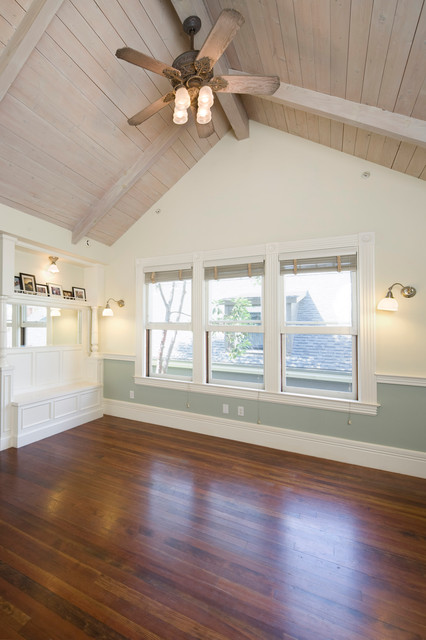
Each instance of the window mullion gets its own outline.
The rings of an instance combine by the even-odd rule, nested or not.
[[[192,319],[193,341],[193,382],[201,384],[206,381],[205,360],[205,336],[204,329],[205,307],[204,267],[202,259],[195,255],[193,266],[192,299]]]
[[[268,250],[265,261],[264,294],[264,327],[265,391],[278,392],[281,390],[280,376],[280,334],[279,329],[280,325],[279,312],[279,308],[282,308],[282,292],[280,296],[279,277],[279,269],[278,252]]]

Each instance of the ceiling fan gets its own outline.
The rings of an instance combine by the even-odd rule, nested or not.
[[[196,16],[187,17],[183,23],[183,30],[190,37],[191,49],[181,54],[169,65],[131,48],[125,47],[117,50],[115,55],[119,58],[165,77],[170,81],[173,89],[150,105],[134,115],[127,121],[131,125],[137,126],[175,100],[175,106],[173,120],[177,125],[187,123],[188,115],[187,110],[190,109],[195,120],[199,137],[204,138],[209,137],[214,131],[210,109],[213,103],[215,92],[265,95],[274,93],[280,84],[278,76],[230,75],[213,76],[213,68],[243,23],[245,18],[237,11],[232,9],[226,9],[221,12],[200,50],[194,50],[194,37],[201,27],[201,19]]]

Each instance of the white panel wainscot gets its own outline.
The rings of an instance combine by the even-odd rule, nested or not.
[[[20,447],[53,435],[95,419],[100,418],[103,414],[102,406],[101,385],[92,383],[79,382],[78,383],[15,396],[12,402],[13,414],[13,434],[11,446]]]
[[[53,349],[51,350],[36,351],[34,355],[35,359],[35,385],[42,387],[57,384],[60,379],[61,381],[61,352],[57,349]]]

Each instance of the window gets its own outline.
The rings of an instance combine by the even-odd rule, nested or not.
[[[197,392],[344,411],[374,414],[378,411],[375,373],[374,310],[374,234],[363,233],[344,237],[260,245],[241,249],[213,251],[154,259],[139,260],[137,265],[138,311],[140,322],[137,353],[135,382]]]
[[[147,271],[145,275],[145,281],[147,289],[147,318],[146,322],[147,358],[147,372],[149,376],[182,379],[192,379],[192,326],[191,322],[192,272],[191,268],[169,270]]]
[[[233,265],[217,265],[205,268],[205,280],[207,288],[208,307],[206,333],[207,345],[206,382],[251,387],[263,387],[264,377],[263,329],[262,309],[264,262],[253,264],[249,263]]]
[[[339,397],[356,398],[357,390],[357,370],[356,255],[346,255],[333,257],[286,259],[280,261],[280,270],[282,278],[283,298],[281,343],[282,355],[282,390],[287,391]]]

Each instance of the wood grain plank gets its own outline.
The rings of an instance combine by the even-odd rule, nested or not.
[[[395,107],[395,112],[406,114],[411,114],[416,103],[417,97],[424,85],[425,80],[424,75],[424,62],[426,54],[426,9],[424,3],[417,27],[414,39],[402,81]],[[426,114],[418,112],[418,116],[424,119]]]
[[[2,52],[0,56],[0,102],[5,95],[25,64],[37,43],[43,34],[51,20],[61,6],[63,0],[33,0],[30,7],[7,43],[7,47]]]
[[[371,19],[369,40],[361,98],[362,102],[369,105],[377,106],[378,98],[384,70],[393,24],[395,14],[398,0],[375,0]]]
[[[169,640],[312,640],[410,640],[422,638],[426,629],[424,536],[426,523],[426,484],[424,480],[292,454],[106,416],[103,418],[16,451],[10,450],[0,453],[0,481],[4,492],[0,497],[0,597],[10,610],[22,611],[28,618],[23,631],[10,624],[12,640],[85,640],[89,638]]]
[[[350,32],[349,41],[348,64],[346,91],[346,99],[357,102],[361,101],[365,68],[367,57],[367,52],[371,18],[373,7],[373,0],[358,0],[360,1],[351,3]]]

